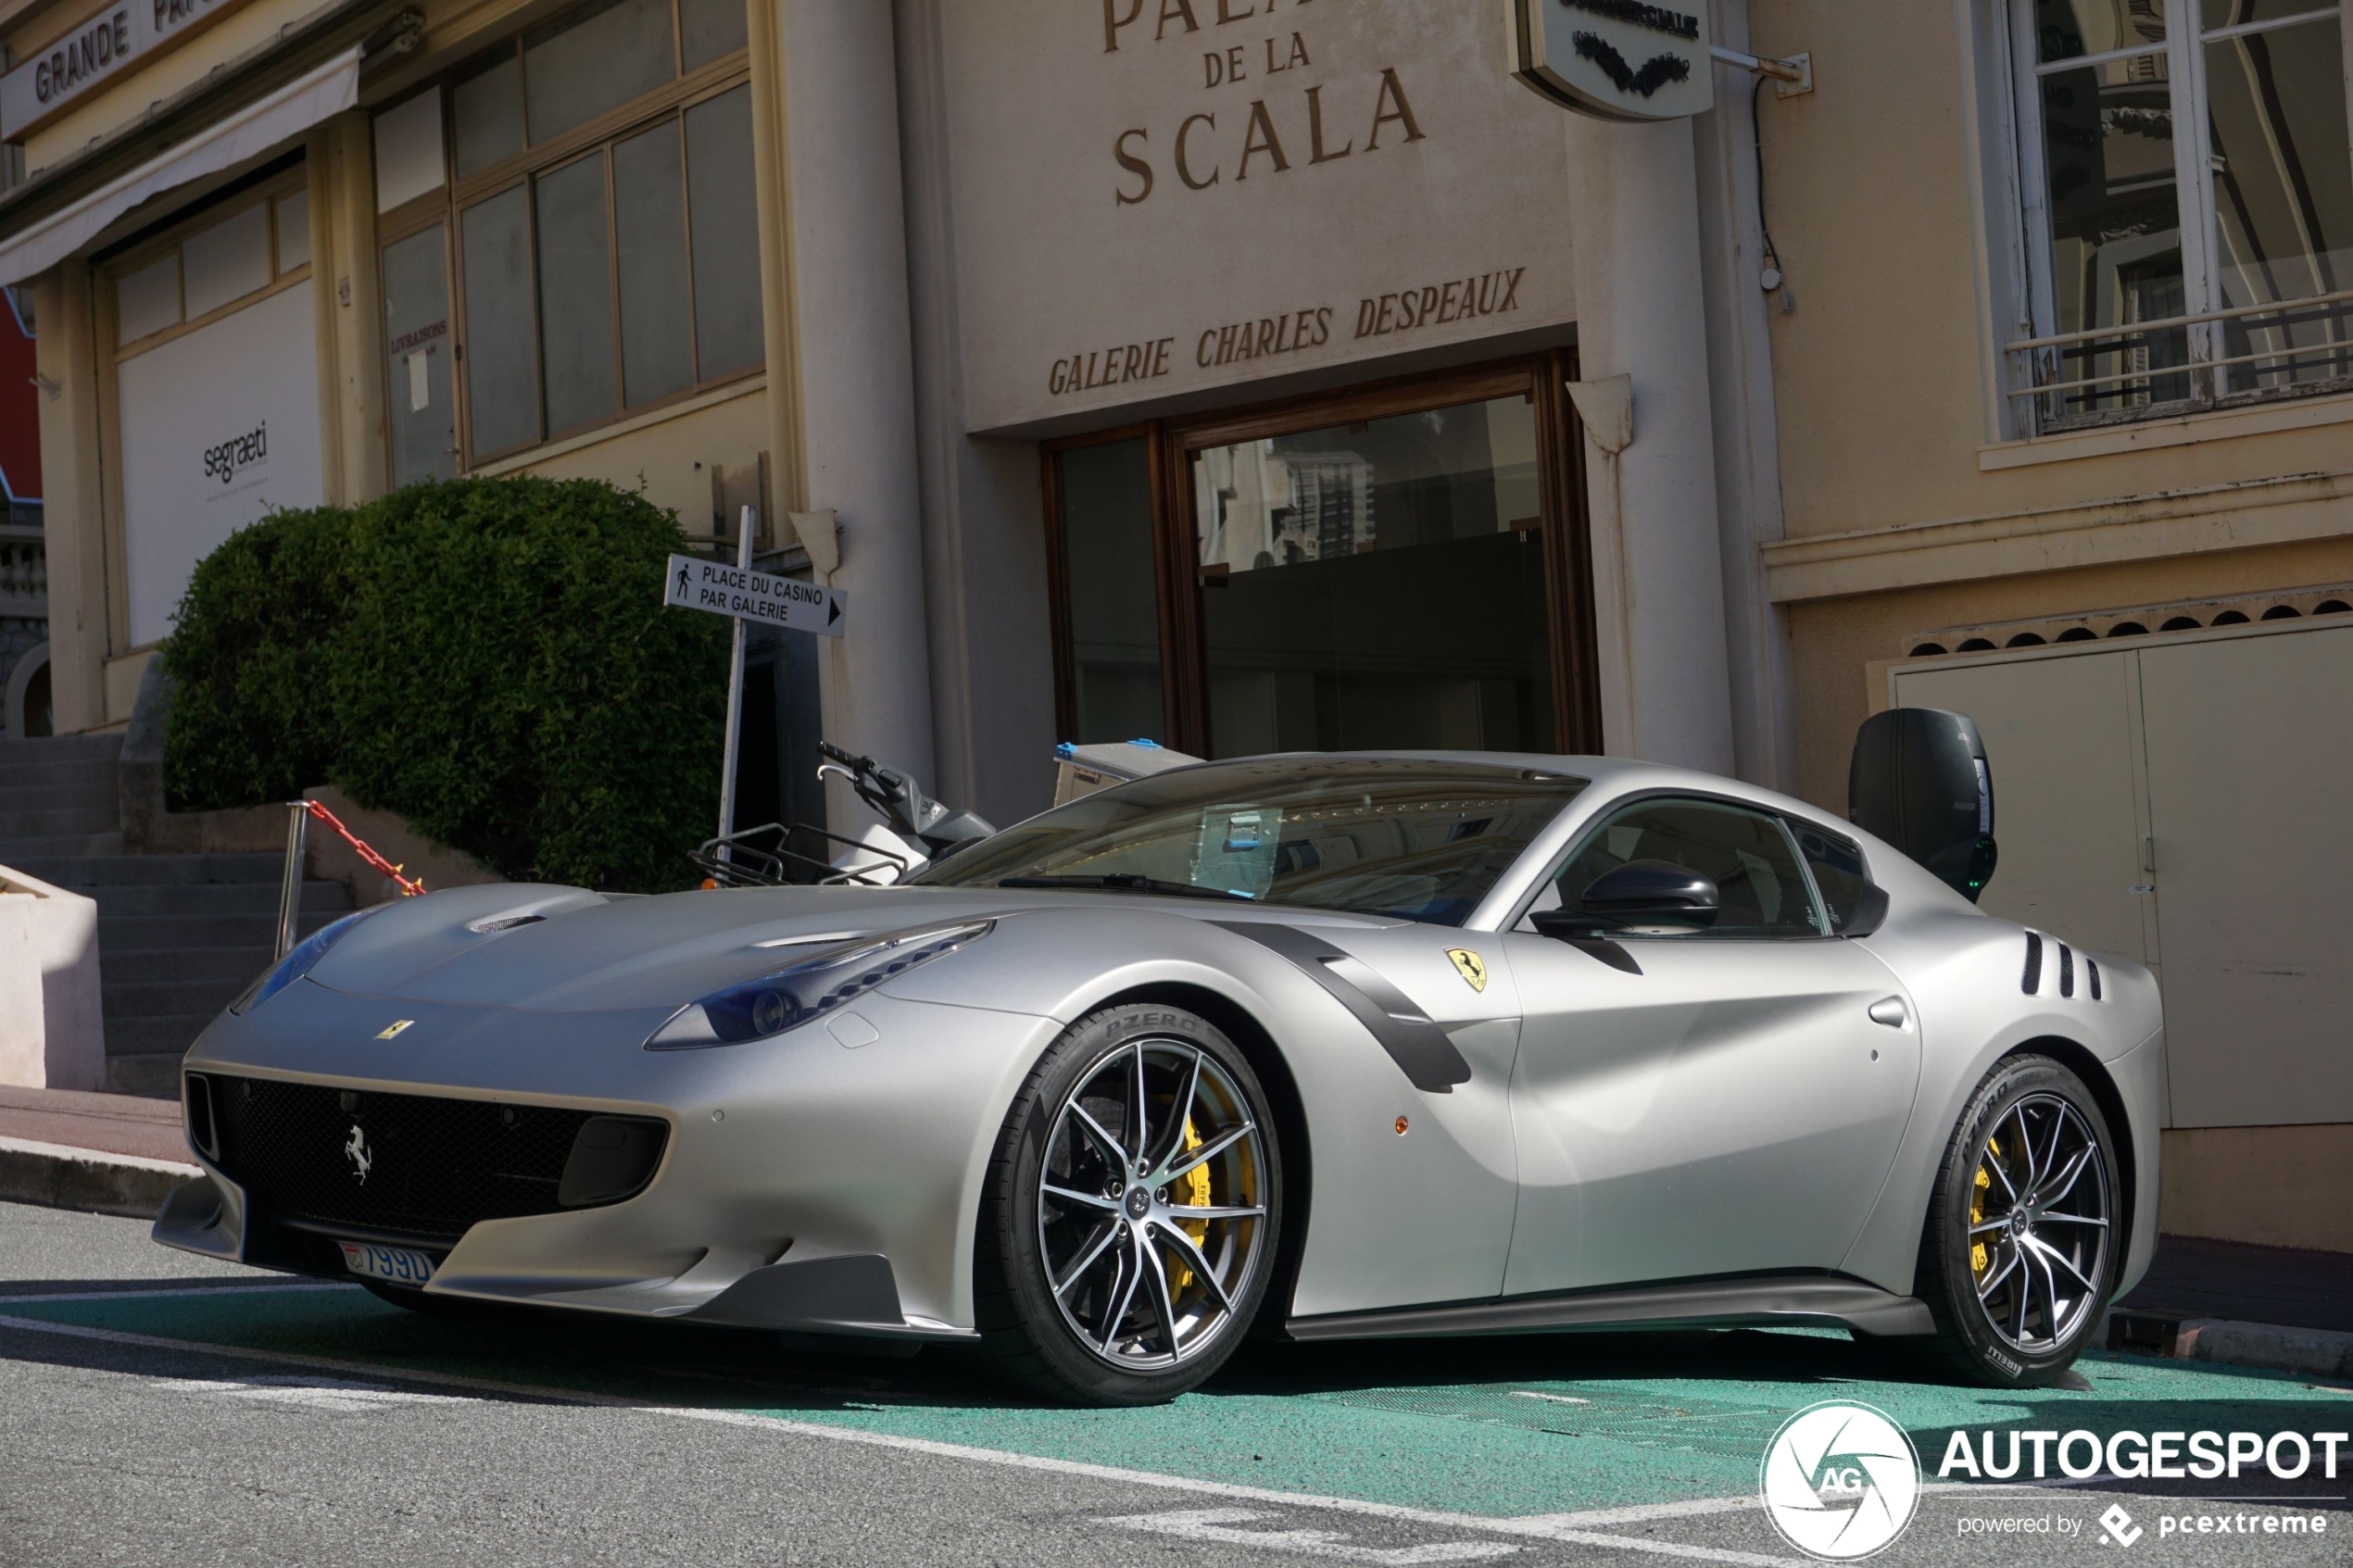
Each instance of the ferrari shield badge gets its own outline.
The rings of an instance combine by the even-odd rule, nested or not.
[[[1477,953],[1464,948],[1454,948],[1447,950],[1447,955],[1461,976],[1475,992],[1483,993],[1487,984],[1487,972],[1482,960]]]
[[[414,1020],[396,1020],[374,1036],[378,1040],[391,1040],[411,1026]]]

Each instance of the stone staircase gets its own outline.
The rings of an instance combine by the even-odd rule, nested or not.
[[[109,1085],[116,1092],[177,1098],[179,1060],[199,1033],[273,958],[283,856],[274,853],[128,854],[120,826],[117,773],[120,734],[0,740],[0,864],[96,900]],[[304,884],[300,930],[307,934],[353,908],[348,892],[339,882],[312,880]]]

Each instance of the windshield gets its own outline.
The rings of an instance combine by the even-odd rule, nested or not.
[[[1378,759],[1315,757],[1256,759],[1179,769],[1090,795],[1022,823],[928,869],[912,880],[935,886],[1072,886],[1199,896],[1381,915],[1459,926],[1532,840],[1585,785],[1583,780],[1507,766]]]

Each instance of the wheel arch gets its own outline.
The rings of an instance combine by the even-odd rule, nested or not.
[[[1226,1034],[1242,1052],[1271,1099],[1282,1157],[1282,1207],[1274,1275],[1249,1333],[1257,1337],[1278,1330],[1290,1316],[1312,1204],[1313,1159],[1303,1098],[1286,1057],[1265,1024],[1248,1008],[1212,988],[1178,982],[1155,982],[1135,986],[1106,997],[1086,1011],[1148,1001],[1194,1011]]]
[[[2108,1123],[2119,1167],[2120,1208],[2115,1233],[2128,1248],[2138,1211],[2139,1174],[2133,1124],[2124,1098],[2104,1062],[2093,1051],[2076,1040],[2059,1035],[2044,1035],[2020,1042],[2005,1051],[1994,1066],[2021,1056],[2041,1056],[2053,1060],[2075,1074],[2091,1094]]]

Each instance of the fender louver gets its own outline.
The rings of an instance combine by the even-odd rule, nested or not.
[[[2025,934],[2025,955],[2021,979],[2021,993],[2030,996],[2042,995],[2046,939],[2042,934],[2030,931]],[[2076,956],[2070,945],[2055,938],[2047,940],[2057,948],[2057,996],[2071,1000],[2077,997]],[[2096,962],[2087,955],[2082,960],[2087,999],[2095,1002],[2104,1000],[2102,978]]]

